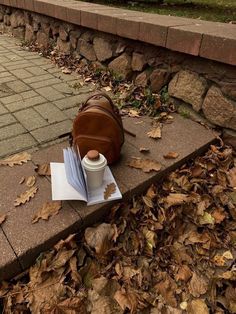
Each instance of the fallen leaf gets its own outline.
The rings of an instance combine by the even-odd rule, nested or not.
[[[87,228],[85,231],[85,240],[88,245],[92,248],[94,248],[97,254],[100,254],[106,251],[110,246],[116,231],[113,225],[105,223],[103,223],[99,225],[100,226]]]
[[[206,280],[201,276],[197,275],[194,271],[193,274],[193,275],[190,281],[188,286],[189,288],[189,292],[195,297],[199,297],[201,295],[206,293],[208,288],[208,284]]]
[[[108,184],[105,189],[104,192],[104,200],[107,200],[110,196],[116,192],[116,186],[114,182],[109,184]]]
[[[137,307],[138,301],[136,296],[134,293],[130,293],[124,289],[120,289],[122,290],[117,290],[115,294],[114,293],[114,298],[120,306],[123,311],[125,311],[125,309],[129,309],[131,313],[135,313],[135,311]]]
[[[73,257],[69,259],[69,264],[71,272],[71,276],[72,280],[76,283],[81,283],[82,281],[82,279],[78,272],[77,265],[77,258],[78,257],[74,256]]]
[[[62,205],[61,201],[51,201],[53,202],[48,202],[44,203],[42,207],[38,209],[38,210],[35,216],[33,217],[32,222],[33,223],[35,223],[39,221],[37,220],[44,219],[42,220],[47,220],[52,216],[57,215],[62,206]]]
[[[156,246],[156,242],[157,236],[155,232],[151,230],[150,230],[146,227],[144,227],[142,231],[144,235],[147,242],[148,249],[153,253],[153,248],[157,247]]]
[[[223,208],[219,208],[217,207],[211,214],[214,219],[216,224],[218,224],[222,222],[226,217],[226,214]]]
[[[162,296],[166,304],[167,304],[173,307],[177,307],[177,301],[175,295],[177,287],[177,286],[174,280],[167,274],[166,274],[163,279],[159,283],[155,285],[155,288],[160,295]]]
[[[180,303],[180,307],[182,310],[186,310],[188,306],[188,303],[185,301],[184,301]]]
[[[36,169],[35,170],[38,174],[39,175],[45,176],[46,175],[50,176],[51,174],[50,168],[50,164],[44,164],[40,165],[37,165]]]
[[[26,152],[22,152],[6,158],[2,160],[0,160],[0,165],[7,165],[11,167],[13,167],[15,165],[22,165],[22,164],[27,162],[27,161],[31,160],[31,156],[30,154]]]
[[[223,254],[223,257],[226,259],[230,260],[234,258],[231,252],[228,250],[229,251],[225,251]]]
[[[209,314],[209,310],[204,300],[202,299],[195,299],[191,301],[190,301],[189,305],[188,303],[187,312],[189,314]]]
[[[7,216],[6,214],[0,214],[0,225],[6,220]]]
[[[215,221],[214,217],[210,214],[208,212],[204,212],[203,216],[200,216],[199,218],[199,222],[201,225],[208,224],[214,225]]]
[[[175,193],[170,193],[165,199],[164,197],[164,201],[166,204],[168,209],[171,206],[178,205],[182,204],[188,201],[188,196],[187,194]]]
[[[142,153],[149,153],[150,151],[150,149],[149,148],[141,147],[140,146],[139,151]]]
[[[192,276],[192,272],[188,266],[186,265],[181,265],[179,269],[178,270],[177,275],[176,273],[175,278],[178,282],[179,280],[182,281],[187,282],[191,277]]]
[[[229,183],[232,188],[236,188],[236,167],[235,167],[231,169],[230,169],[227,175]]]
[[[148,159],[135,158],[131,158],[133,159],[128,163],[128,166],[138,169],[142,169],[145,172],[149,172],[153,170],[155,171],[159,171],[161,168],[162,167],[160,163],[156,161]]]
[[[20,178],[19,184],[20,184],[24,183],[25,179],[25,177],[21,177],[21,180]]]
[[[154,185],[152,184],[148,189],[145,196],[151,199],[152,201],[157,195],[156,190]]]
[[[18,196],[14,202],[14,206],[18,206],[22,204],[24,204],[30,200],[30,199],[34,197],[38,189],[38,187],[34,186],[28,190],[24,192],[19,196]]]
[[[107,92],[111,91],[112,90],[110,86],[106,86],[102,88]]]
[[[31,187],[35,184],[36,180],[35,176],[31,176],[29,177],[28,177],[26,181],[26,185],[29,187]]]
[[[138,118],[140,117],[140,115],[138,111],[133,109],[129,109],[128,111],[128,115],[131,117]]]
[[[169,151],[171,152],[168,152],[165,156],[164,154],[164,158],[169,159],[175,159],[180,156],[179,155],[177,152]]]
[[[70,74],[73,72],[69,69],[67,68],[63,68],[65,69],[62,69],[62,73],[66,74]]]
[[[155,139],[160,139],[161,137],[161,126],[159,125],[155,127],[148,132],[147,133],[148,137]]]
[[[68,250],[65,248],[64,247],[61,251],[57,252],[57,253],[53,260],[51,264],[48,268],[48,271],[55,270],[60,268],[64,266],[69,260],[70,262],[71,257],[74,255],[75,251],[76,250]]]
[[[143,201],[147,207],[148,206],[149,208],[153,208],[154,206],[151,198],[147,196],[142,196]]]

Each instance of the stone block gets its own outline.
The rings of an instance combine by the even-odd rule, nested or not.
[[[26,23],[25,34],[25,41],[28,42],[34,42],[36,39],[36,35],[34,29],[31,25],[27,24]]]
[[[96,56],[99,61],[105,61],[111,58],[113,53],[112,52],[112,46],[110,42],[101,37],[95,37],[93,41],[93,45]]]
[[[22,11],[18,10],[14,12],[13,12],[10,17],[10,24],[12,28],[15,28],[25,26],[25,20],[24,13]]]
[[[131,57],[126,53],[124,53],[109,63],[108,67],[111,70],[115,73],[121,76],[121,78],[129,78],[132,72],[131,63]]]
[[[16,120],[12,114],[6,113],[8,114],[4,114],[0,116],[0,127],[2,127],[12,124],[16,122]]]
[[[229,99],[224,96],[219,88],[215,86],[212,86],[208,91],[204,100],[202,108],[205,116],[208,120],[214,124],[231,129],[236,130],[236,102],[233,101]]]
[[[191,104],[193,108],[197,111],[201,110],[202,105],[203,101],[203,96],[204,98],[207,88],[207,81],[196,73],[188,71],[182,71],[178,72],[170,82],[169,85],[168,89],[169,95],[175,97],[179,99],[181,99],[187,103]]]
[[[36,35],[36,41],[39,46],[43,48],[47,48],[48,47],[50,43],[49,36],[44,32],[40,30],[39,30]]]
[[[146,72],[145,71],[137,75],[137,77],[135,79],[135,85],[139,86],[146,87],[148,82],[148,76]]]
[[[32,107],[32,106],[46,102],[46,99],[41,96],[36,96],[26,99],[20,100],[16,102],[12,102],[12,103],[6,105],[7,109],[11,112],[15,112],[15,111],[24,109],[25,108]]]
[[[66,54],[70,54],[71,50],[71,42],[69,41],[64,41],[60,39],[62,38],[58,38],[57,40],[57,44],[56,48],[62,53]]]
[[[167,84],[170,74],[168,70],[162,69],[156,69],[151,73],[150,78],[150,82],[152,91],[157,92],[159,92],[163,86]]]
[[[142,71],[146,63],[146,61],[144,55],[141,53],[133,52],[132,57],[131,66],[133,71]]]

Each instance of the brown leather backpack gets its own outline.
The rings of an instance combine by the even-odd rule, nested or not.
[[[111,164],[115,162],[119,159],[121,148],[124,142],[124,130],[120,114],[118,108],[113,103],[110,97],[104,93],[99,93],[89,97],[80,109],[78,114],[73,123],[72,138],[73,138],[72,145],[78,145],[82,159],[86,155],[89,150],[97,150],[106,157],[108,164]]]

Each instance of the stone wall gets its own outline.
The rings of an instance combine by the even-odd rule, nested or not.
[[[43,48],[53,47],[66,54],[73,54],[79,59],[94,63],[99,67],[107,67],[122,78],[133,80],[136,85],[149,86],[153,92],[159,92],[164,86],[168,86],[168,92],[173,100],[177,100],[192,107],[194,111],[203,116],[214,125],[230,129],[236,131],[236,68],[233,66],[198,57],[176,52],[156,46],[89,29],[71,24],[35,13],[12,8],[0,5],[0,31],[10,33],[28,43],[34,42]]]

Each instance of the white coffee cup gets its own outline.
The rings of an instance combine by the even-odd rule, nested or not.
[[[107,162],[106,158],[96,150],[90,150],[82,160],[82,164],[85,170],[87,177],[87,181],[88,187],[92,189],[97,188],[101,186],[103,182],[104,173]]]

